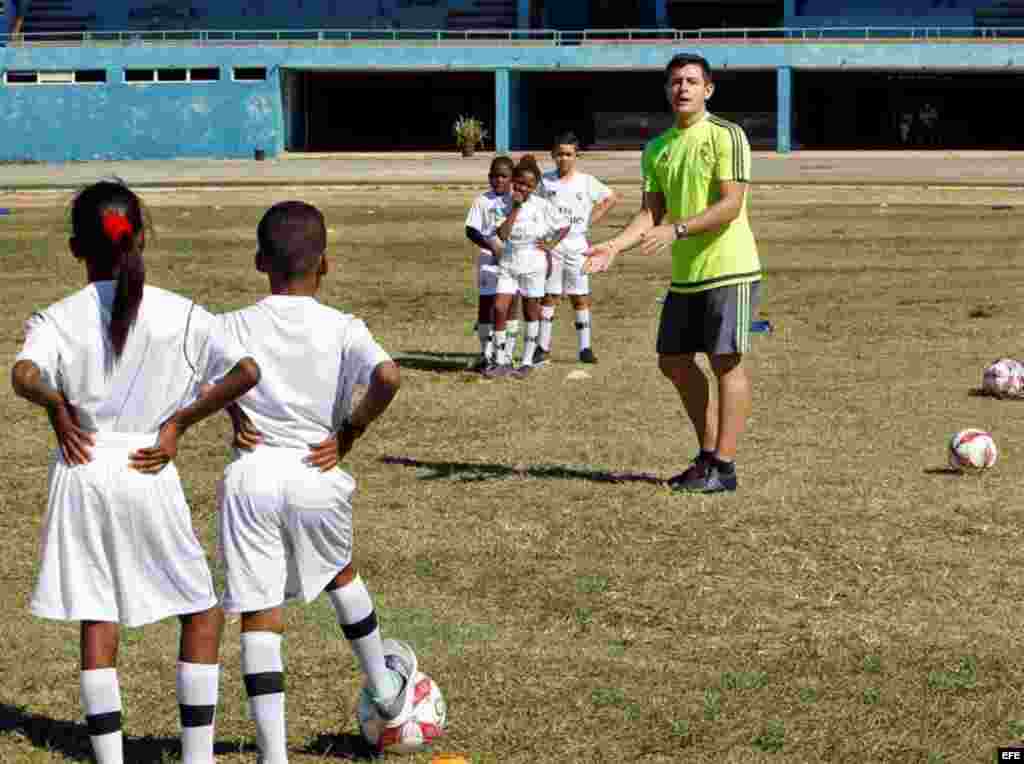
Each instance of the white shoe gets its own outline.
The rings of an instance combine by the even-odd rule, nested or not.
[[[418,670],[418,663],[415,653],[407,643],[392,639],[385,639],[382,643],[387,667],[399,675],[403,682],[402,687],[394,698],[386,704],[377,704],[378,712],[387,720],[384,727],[397,727],[406,723],[412,717],[415,691],[415,680]]]

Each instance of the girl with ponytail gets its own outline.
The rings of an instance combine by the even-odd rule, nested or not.
[[[195,423],[227,406],[259,381],[259,367],[223,331],[213,316],[187,299],[145,283],[145,214],[139,198],[121,182],[104,181],[85,188],[72,202],[70,251],[84,263],[88,286],[29,317],[24,346],[11,372],[14,392],[46,410],[59,444],[51,460],[48,510],[43,521],[39,573],[30,608],[40,618],[80,621],[81,700],[97,764],[123,764],[120,693],[116,665],[120,624],[135,627],[177,615],[182,623],[177,682],[182,729],[182,761],[189,764],[213,762],[213,721],[219,682],[218,656],[222,618],[204,551],[192,531],[190,514],[173,461],[179,436]],[[199,399],[199,386],[220,379]]]

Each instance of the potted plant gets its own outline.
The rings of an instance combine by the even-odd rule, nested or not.
[[[457,146],[465,157],[472,156],[478,146],[482,147],[484,140],[489,136],[481,121],[474,117],[459,116],[452,127]]]

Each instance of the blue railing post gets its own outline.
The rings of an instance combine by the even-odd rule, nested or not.
[[[496,116],[494,136],[496,152],[503,153],[510,151],[511,131],[511,106],[510,102],[512,94],[511,79],[512,74],[508,68],[495,70],[495,112]]]
[[[777,152],[782,154],[791,152],[792,108],[792,67],[785,66],[777,69]]]

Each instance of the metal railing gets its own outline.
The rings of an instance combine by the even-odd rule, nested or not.
[[[0,44],[90,46],[115,45],[240,45],[263,44],[305,45],[453,45],[457,44],[565,46],[639,43],[660,44],[727,41],[885,41],[895,40],[921,42],[944,40],[1006,40],[1024,38],[1024,27],[932,26],[845,26],[841,27],[795,27],[674,29],[560,30],[516,29],[448,30],[379,29],[196,30],[152,30],[53,32],[0,35]]]

